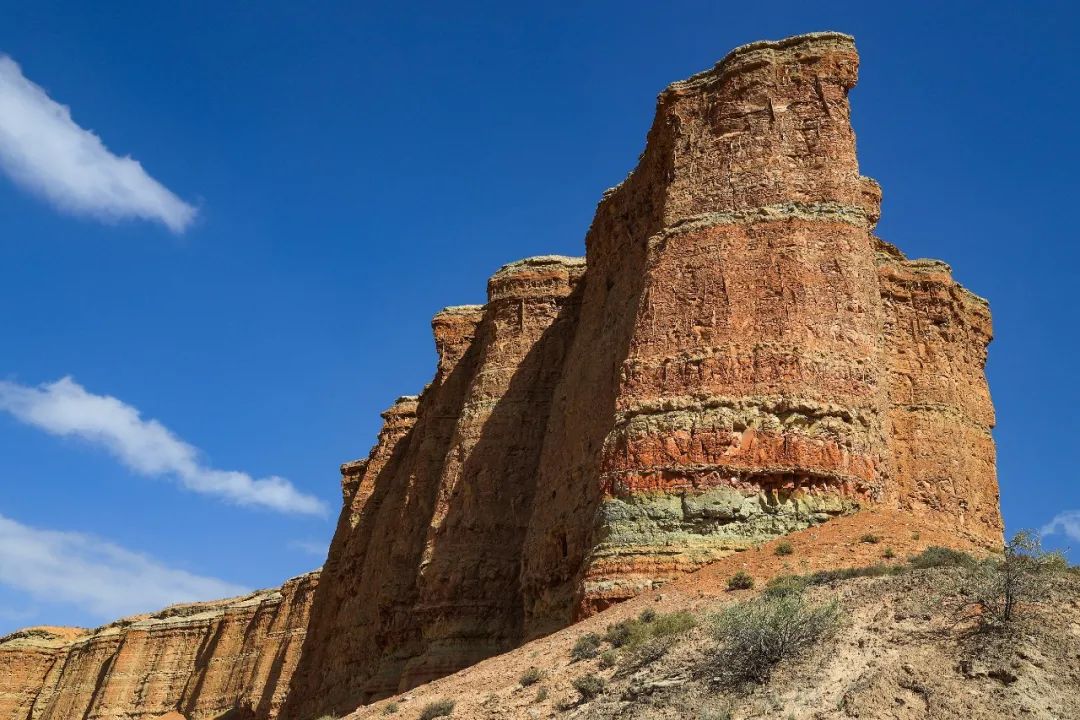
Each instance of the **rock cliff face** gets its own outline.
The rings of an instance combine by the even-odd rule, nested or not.
[[[344,712],[490,657],[719,559],[771,539],[869,509],[907,514],[963,546],[1001,546],[1002,535],[991,430],[994,420],[983,368],[991,332],[988,305],[953,281],[948,266],[937,261],[911,260],[873,234],[882,195],[875,182],[859,174],[847,95],[857,80],[858,57],[850,36],[822,33],[739,47],[713,68],[661,92],[640,164],[622,184],[604,194],[586,238],[586,259],[538,256],[507,265],[490,278],[486,305],[445,308],[431,321],[439,360],[434,378],[421,394],[397,399],[368,458],[342,465],[343,509],[320,581],[305,576],[275,593],[102,629],[75,639],[30,633],[0,644],[0,718],[150,718],[174,710],[193,720],[228,712],[300,720]]]
[[[983,372],[991,322],[986,303],[955,284],[943,262],[909,260],[873,234],[882,196],[876,182],[859,175],[847,96],[857,79],[858,59],[851,37],[825,33],[742,46],[709,70],[663,91],[640,164],[621,185],[605,193],[586,239],[586,261],[541,256],[506,266],[490,280],[487,306],[444,309],[433,321],[439,363],[435,379],[418,398],[402,398],[384,416],[387,423],[369,460],[345,466],[347,501],[313,607],[311,625],[283,716],[297,720],[340,711],[445,675],[741,549],[874,505],[918,513],[970,544],[1001,545],[1001,532],[992,436],[993,413]]]
[[[281,588],[224,601],[175,606],[153,615],[128,618],[90,632],[66,628],[31,628],[0,639],[0,718],[7,720],[139,719],[162,718],[172,711],[189,720],[266,718],[276,716],[287,691],[287,682],[298,660],[318,576],[316,572],[287,581]]]

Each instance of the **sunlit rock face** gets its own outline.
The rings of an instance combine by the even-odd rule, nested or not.
[[[32,628],[0,639],[0,716],[3,720],[138,719],[162,718],[171,712],[187,720],[208,720],[220,718],[267,718],[276,716],[287,692],[287,683],[299,658],[318,574],[314,572],[288,581],[281,587],[227,600],[175,606],[154,614],[131,617],[92,631],[65,628]]]
[[[0,646],[0,720],[77,717],[146,720],[173,711],[190,720],[218,717],[300,720],[345,714],[360,705],[448,674],[724,557],[786,534],[875,507],[909,512],[963,545],[1001,546],[1002,532],[991,430],[994,418],[984,372],[991,327],[987,303],[956,284],[944,262],[908,259],[873,233],[882,198],[879,186],[859,173],[847,94],[857,81],[858,56],[850,36],[821,33],[739,47],[711,69],[663,90],[639,165],[619,186],[604,193],[586,238],[586,258],[540,256],[505,265],[489,280],[487,304],[447,307],[431,320],[438,360],[432,382],[418,395],[400,397],[383,415],[384,425],[368,457],[342,465],[343,508],[321,577],[292,581],[271,597],[235,603],[205,619],[167,620],[144,630],[138,622],[77,637],[19,637]]]
[[[990,402],[983,370],[991,327],[986,304],[954,283],[944,263],[908,260],[873,234],[882,196],[877,184],[859,173],[847,95],[857,80],[858,57],[850,36],[822,33],[737,48],[713,68],[663,91],[640,164],[622,184],[604,194],[586,239],[586,260],[540,256],[508,265],[491,278],[488,305],[447,308],[432,321],[440,360],[434,381],[408,407],[407,431],[391,408],[383,431],[335,537],[285,716],[298,719],[342,711],[457,670],[736,551],[874,504],[934,517],[963,537],[990,546],[1001,543]]]

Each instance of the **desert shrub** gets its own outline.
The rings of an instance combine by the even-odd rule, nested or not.
[[[396,714],[400,708],[398,702],[391,702],[383,708],[382,713],[384,715],[389,715]]]
[[[547,700],[549,696],[549,690],[545,687],[540,687],[536,693],[535,702],[543,702]]]
[[[615,624],[608,626],[603,639],[615,647],[633,646],[639,644],[646,639],[649,631],[648,624],[640,621],[631,619],[621,621]]]
[[[921,532],[917,531],[914,531],[911,536],[912,541],[919,541],[921,538]]]
[[[524,687],[530,686],[542,680],[544,676],[543,672],[537,667],[533,666],[524,671],[519,679],[520,684]]]
[[[860,542],[870,544],[877,544],[881,542],[881,537],[872,533],[867,533],[860,537]]]
[[[601,637],[595,633],[588,633],[578,638],[571,651],[571,656],[574,661],[584,660],[594,658],[599,652],[602,641]]]
[[[751,589],[754,585],[754,579],[747,573],[741,570],[729,578],[727,585],[728,590],[731,591],[743,589]]]
[[[834,631],[839,621],[840,612],[838,603],[809,604],[800,593],[777,597],[764,597],[730,606],[712,619],[712,633],[718,642],[712,665],[721,680],[732,684],[747,682],[766,683],[779,662],[801,656]]]
[[[896,553],[892,547],[886,547],[883,552],[883,557],[886,559],[892,559],[896,557]]]
[[[964,566],[972,566],[977,564],[977,560],[966,553],[952,549],[938,546],[932,546],[910,559],[909,563],[912,568],[923,569],[941,567]]]
[[[656,619],[657,615],[656,611],[651,608],[645,608],[639,615],[638,619],[644,623],[649,623]]]
[[[419,716],[419,720],[431,720],[438,717],[448,717],[452,714],[455,704],[452,700],[441,699],[440,700],[427,704],[422,710]]]
[[[1043,550],[1038,534],[1028,531],[1020,531],[1007,543],[1003,557],[989,559],[966,566],[960,576],[954,597],[954,612],[961,617],[974,617],[982,629],[999,629],[1007,627],[1019,618],[1027,605],[1045,599],[1049,590],[1048,575],[1068,565],[1062,553]]]
[[[606,685],[605,680],[600,676],[593,674],[587,674],[574,679],[572,684],[583,702],[594,698],[602,693]]]
[[[600,654],[599,661],[599,666],[606,669],[615,666],[617,659],[617,653],[613,650],[608,650]]]
[[[801,594],[808,584],[806,579],[800,576],[794,575],[783,575],[772,578],[767,584],[763,592],[764,596],[769,597],[781,597],[789,595]]]
[[[653,638],[680,635],[689,631],[697,625],[697,621],[689,611],[678,611],[657,616],[651,624],[649,630]]]
[[[793,546],[790,542],[785,540],[778,543],[775,549],[775,554],[779,556],[788,556],[793,554],[794,550]]]

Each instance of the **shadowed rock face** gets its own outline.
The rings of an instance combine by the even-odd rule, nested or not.
[[[872,506],[914,513],[966,546],[1002,544],[992,437],[993,413],[984,373],[991,318],[986,303],[960,287],[940,261],[909,260],[873,234],[882,196],[877,184],[859,174],[847,95],[857,80],[858,58],[850,36],[822,33],[737,48],[712,69],[664,90],[638,166],[622,184],[604,194],[586,238],[587,258],[537,257],[506,265],[489,280],[487,305],[446,307],[432,321],[439,366],[422,394],[397,399],[368,458],[342,465],[343,507],[297,660],[298,624],[286,651],[278,634],[261,641],[281,658],[276,677],[208,682],[203,661],[172,664],[176,685],[153,703],[95,690],[96,677],[117,677],[119,666],[101,658],[78,668],[66,659],[86,640],[37,654],[0,646],[0,659],[26,678],[0,686],[0,706],[17,708],[1,718],[68,718],[59,697],[75,694],[94,717],[149,718],[172,707],[194,719],[211,707],[256,717],[304,720],[343,712],[490,657],[741,549]],[[203,657],[209,624],[157,654]],[[142,655],[125,670],[129,678],[154,678],[156,655]]]

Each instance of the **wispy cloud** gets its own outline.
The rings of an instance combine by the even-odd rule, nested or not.
[[[167,567],[151,558],[87,534],[32,528],[0,514],[0,584],[25,593],[38,601],[70,604],[104,619],[154,610],[176,603],[230,597],[246,592],[245,588],[221,580]]]
[[[1060,533],[1076,541],[1080,542],[1080,510],[1070,510],[1062,512],[1057,515],[1048,523],[1041,528],[1041,534],[1046,535],[1056,534]]]
[[[325,512],[324,504],[315,497],[301,493],[286,479],[275,476],[256,479],[244,472],[219,470],[202,464],[198,450],[179,438],[156,420],[142,418],[137,409],[113,397],[92,394],[68,376],[55,382],[32,387],[0,380],[0,410],[6,411],[20,421],[55,435],[77,437],[103,447],[134,471],[147,476],[166,476],[174,478],[185,488],[225,499],[240,505],[259,506],[286,513],[321,514]]]
[[[72,118],[69,108],[56,102],[40,87],[25,77],[17,63],[0,53],[0,168],[18,184],[45,197],[63,211],[106,219],[140,218],[159,221],[176,233],[183,232],[193,221],[197,211],[147,174],[137,160],[112,154],[97,135],[79,126]]]

